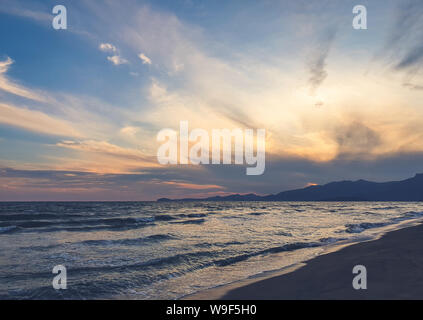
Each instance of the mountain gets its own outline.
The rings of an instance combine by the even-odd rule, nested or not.
[[[297,189],[264,196],[260,196],[255,194],[249,194],[245,195],[235,194],[227,196],[219,196],[200,199],[190,198],[174,200],[165,198],[158,199],[159,202],[172,201],[423,201],[423,174],[417,174],[413,177],[402,181],[381,182],[373,182],[364,180],[332,182],[324,185],[315,185],[300,189]]]

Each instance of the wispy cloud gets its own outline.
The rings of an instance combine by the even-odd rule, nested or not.
[[[316,91],[321,85],[327,77],[328,75],[326,68],[326,61],[330,51],[330,49],[335,38],[336,33],[335,29],[331,28],[322,33],[318,38],[313,48],[307,64],[310,75],[308,82],[310,86],[310,94],[314,95]]]
[[[181,179],[167,179],[165,175],[161,176],[155,172],[112,174],[81,171],[59,170],[34,170],[0,167],[0,201],[15,199],[50,200],[76,200],[80,199],[93,200],[154,200],[164,195],[175,197],[182,197],[187,196],[187,190],[193,196],[199,197],[224,193],[224,186],[199,182],[192,182]]]
[[[21,108],[11,105],[0,103],[0,122],[9,125],[19,127],[26,130],[49,135],[68,137],[81,137],[81,134],[77,130],[73,128],[72,124],[66,121],[59,119],[38,111]]]
[[[187,182],[173,181],[163,181],[165,182],[160,182],[163,184],[173,186],[177,188],[189,189],[194,190],[199,190],[218,189],[225,189],[225,187],[217,185],[209,184],[196,184]]]
[[[421,67],[421,63],[423,62],[423,44],[421,45],[413,48],[405,54],[401,61],[394,67],[399,70],[404,69],[411,68],[416,66]]]
[[[9,68],[9,66],[13,64],[13,60],[9,57],[7,57],[6,60],[2,61],[0,61],[0,73],[6,73]]]
[[[46,98],[40,94],[32,90],[26,88],[10,80],[6,75],[6,74],[10,67],[14,62],[10,57],[5,58],[7,59],[0,61],[0,89],[8,93],[25,98],[42,102],[46,102]]]
[[[28,130],[45,134],[60,136],[75,137],[91,136],[92,137],[104,137],[108,131],[113,130],[112,120],[108,117],[113,114],[113,120],[116,121],[126,112],[119,111],[100,99],[86,96],[82,97],[76,95],[45,91],[36,90],[17,83],[12,79],[8,78],[6,74],[10,67],[14,62],[10,57],[0,62],[0,90],[8,94],[1,95],[1,122]],[[13,99],[17,97],[28,99],[24,104],[21,99]],[[96,126],[91,126],[92,123],[96,123]]]
[[[28,18],[35,21],[50,25],[52,19],[52,15],[48,12],[46,7],[38,5],[38,3],[27,3],[24,5],[14,0],[2,0],[0,4],[0,12],[6,13],[12,15]]]
[[[151,65],[152,63],[151,59],[144,54],[145,53],[141,53],[137,56],[141,59],[143,64],[147,64]]]
[[[408,78],[413,77],[423,65],[423,3],[418,0],[407,0],[399,2],[395,9],[394,14],[385,44],[379,52],[377,57],[381,57],[396,71],[405,72]]]
[[[102,51],[107,52],[116,52],[117,50],[117,48],[113,45],[109,43],[102,43],[99,45],[99,49]]]
[[[63,141],[57,144],[58,146],[80,150],[85,151],[91,152],[100,153],[112,156],[119,157],[136,160],[142,162],[152,162],[156,163],[156,159],[147,157],[141,152],[137,150],[129,149],[117,146],[105,141],[86,140],[84,141]]]
[[[423,85],[422,85],[411,83],[406,82],[406,83],[403,84],[403,86],[412,90],[423,90]]]
[[[113,55],[115,56],[108,56],[107,59],[108,60],[114,64],[114,65],[118,65],[127,64],[128,62],[127,60],[117,55]]]
[[[56,144],[59,147],[70,149],[77,151],[82,155],[85,160],[84,162],[77,160],[79,163],[79,168],[95,172],[112,172],[116,173],[129,172],[137,169],[144,168],[158,167],[156,156],[149,156],[137,149],[125,148],[106,141],[90,140],[64,140]],[[68,167],[67,162],[61,162],[60,167],[64,168]]]
[[[111,62],[115,65],[129,64],[128,63],[130,62],[121,56],[117,47],[114,45],[110,43],[102,43],[98,46],[101,51],[111,53],[115,55],[111,56],[107,56],[107,60]]]
[[[413,67],[422,64],[423,60],[423,4],[420,0],[406,0],[399,5],[395,22],[395,28],[390,39],[390,43],[400,49],[401,54],[399,62],[395,66],[396,69],[404,69]]]

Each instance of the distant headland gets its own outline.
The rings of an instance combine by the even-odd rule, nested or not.
[[[373,182],[364,180],[331,182],[323,185],[314,185],[299,189],[285,191],[275,194],[260,196],[253,193],[244,195],[238,194],[234,194],[226,196],[219,196],[204,198],[195,198],[175,199],[161,198],[157,200],[158,202],[175,201],[423,201],[423,174],[416,174],[414,177],[400,181],[380,182]]]

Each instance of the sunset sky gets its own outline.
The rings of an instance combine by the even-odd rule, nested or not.
[[[233,193],[250,193],[265,194],[338,180],[366,179],[376,181],[401,180],[423,171],[423,6],[422,0],[320,1],[185,0],[181,1],[81,1],[34,1],[0,0],[0,201],[27,200],[154,200],[160,197],[195,197]],[[180,120],[188,120],[191,128],[255,128],[266,128],[266,170],[262,176],[247,176],[243,165],[160,165],[157,160],[157,133],[164,128],[178,129]],[[366,5],[368,30],[354,30],[352,9],[356,4]],[[66,5],[68,30],[54,30],[52,8],[57,4]]]

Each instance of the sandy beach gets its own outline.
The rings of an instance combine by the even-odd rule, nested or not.
[[[292,270],[285,270],[283,274],[256,280],[250,279],[229,285],[208,290],[186,297],[186,299],[260,300],[265,299],[358,299],[423,299],[423,224],[389,232],[376,240],[354,244],[335,251],[319,256]],[[352,285],[353,278],[357,275],[352,272],[355,265],[364,265],[367,270],[367,289],[355,290]]]

